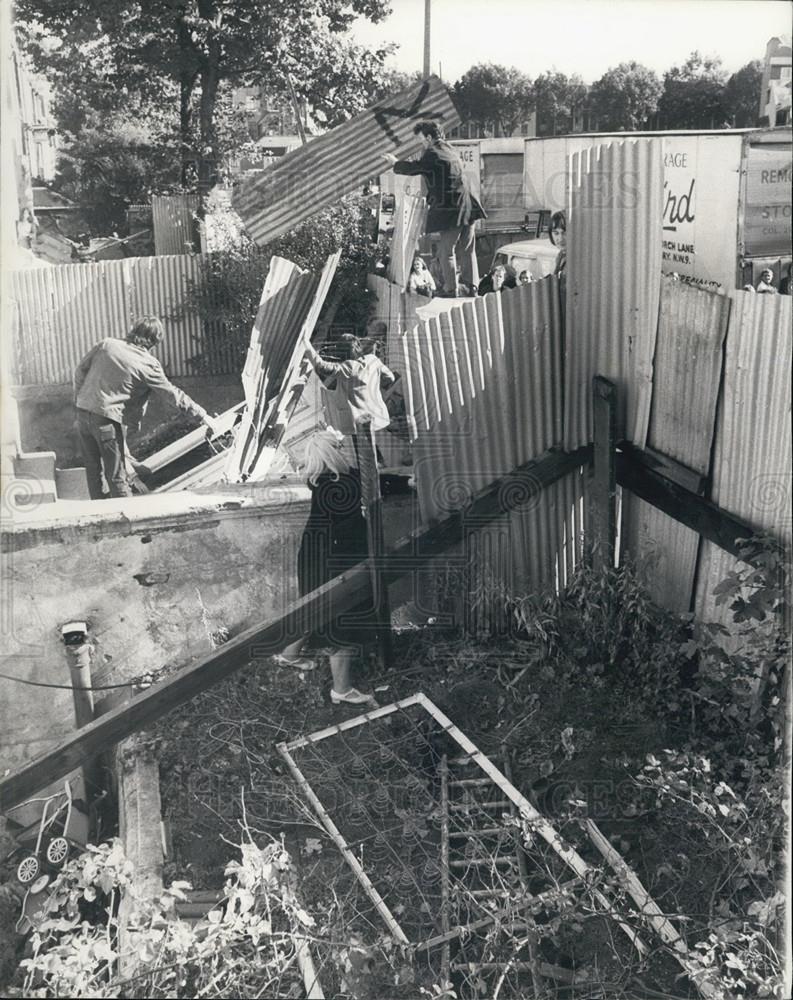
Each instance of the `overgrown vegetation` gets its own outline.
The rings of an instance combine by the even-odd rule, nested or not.
[[[375,208],[376,200],[366,195],[351,194],[262,248],[241,233],[230,239],[225,249],[206,257],[202,262],[204,280],[194,288],[190,304],[203,317],[206,334],[202,352],[194,359],[198,373],[225,369],[231,359],[231,370],[242,370],[270,259],[276,254],[318,274],[330,255],[341,247],[342,253],[326,312],[332,313],[336,322],[357,327],[364,325],[369,309],[369,299],[366,290],[366,276],[373,266],[377,249]]]
[[[783,789],[783,689],[788,665],[784,559],[772,546],[746,546],[743,561],[717,588],[716,600],[731,611],[731,629],[666,613],[651,605],[634,566],[603,572],[582,565],[563,595],[501,599],[509,634],[472,637],[431,627],[403,629],[397,636],[397,673],[363,682],[389,684],[386,701],[423,690],[496,762],[505,746],[512,760],[514,782],[592,866],[590,879],[572,879],[553,852],[524,824],[525,849],[532,866],[531,898],[504,873],[493,924],[481,932],[480,956],[535,958],[568,980],[544,979],[546,997],[694,997],[704,982],[717,1000],[782,996],[781,937],[784,828]],[[161,758],[164,801],[174,843],[167,873],[176,897],[186,881],[206,890],[240,886],[226,866],[242,829],[280,859],[284,846],[294,861],[294,886],[308,917],[281,915],[289,935],[308,934],[326,995],[350,998],[516,996],[509,979],[473,963],[444,982],[438,965],[395,945],[376,915],[362,903],[359,885],[285,770],[275,744],[335,720],[319,675],[256,663],[172,714],[151,736]],[[688,945],[687,973],[647,924],[627,892],[622,876],[595,851],[586,831],[593,820],[639,878]],[[86,930],[69,897],[65,919],[78,922],[49,929],[49,957],[40,931],[36,961],[49,978],[41,995],[78,996],[77,985],[63,979],[67,956],[83,955],[83,935],[99,940],[106,926]],[[158,983],[180,995],[233,995],[209,989],[209,969],[198,956]],[[238,961],[253,947],[246,928],[228,952],[230,964],[211,967],[229,989],[245,989]],[[606,895],[620,920],[642,936],[650,950],[640,957],[595,895]],[[189,932],[169,917],[162,925],[162,955],[176,961],[176,938]],[[432,814],[412,816],[402,817],[414,839],[435,821]],[[353,778],[342,771],[327,774],[328,789],[343,791]],[[70,894],[81,886],[79,860],[62,876]],[[99,974],[93,995],[111,995],[110,976]],[[278,944],[263,932],[259,945],[272,957]],[[529,930],[509,929],[518,915]],[[365,850],[365,864],[377,864],[375,852]],[[538,897],[539,883],[552,887]]]

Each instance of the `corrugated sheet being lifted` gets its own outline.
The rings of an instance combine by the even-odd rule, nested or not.
[[[404,157],[419,151],[421,144],[413,129],[416,123],[426,119],[433,120],[447,130],[459,124],[459,117],[444,86],[436,76],[432,77],[380,102],[356,117],[284,156],[258,176],[242,182],[233,199],[234,206],[255,242],[263,244],[292,229],[324,208],[383,172],[385,152]]]
[[[701,494],[709,473],[724,348],[731,302],[727,296],[703,290],[665,277],[662,281],[660,312],[654,367],[652,407],[647,445],[680,463],[693,473],[689,487]],[[655,602],[671,611],[686,612],[690,610],[699,545],[699,535],[637,497],[623,493],[627,548],[647,567],[646,584]]]
[[[618,383],[622,411],[618,418],[619,433],[640,447],[645,444],[649,417],[661,271],[663,171],[661,140],[647,139],[604,144],[570,156],[571,181],[567,226],[565,388],[564,445],[569,451],[592,441],[592,377],[599,374]]]
[[[245,411],[226,465],[226,478],[232,482],[258,479],[265,474],[310,372],[301,343],[302,331],[313,332],[341,256],[339,251],[328,258],[321,275],[317,276],[278,256],[272,257],[254,324],[242,378],[246,403]]]
[[[793,355],[791,347],[792,299],[787,296],[734,291],[726,344],[723,393],[719,409],[714,449],[711,499],[721,507],[749,522],[755,529],[771,533],[791,551],[791,366]],[[728,624],[732,618],[727,605],[716,605],[713,590],[737,564],[737,559],[703,539],[697,580],[696,611],[700,619]]]

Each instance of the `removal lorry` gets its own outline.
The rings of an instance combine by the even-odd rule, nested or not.
[[[777,128],[688,132],[660,132],[597,134],[525,139],[523,204],[526,212],[565,210],[570,182],[569,156],[593,145],[640,138],[660,138],[663,144],[664,172],[662,270],[679,276],[680,280],[717,291],[754,284],[764,268],[771,267],[776,283],[787,275],[791,257],[791,128]]]

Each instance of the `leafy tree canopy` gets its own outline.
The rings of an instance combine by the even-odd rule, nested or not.
[[[161,101],[164,80],[177,88],[183,161],[195,159],[202,188],[210,185],[219,155],[215,108],[224,82],[234,86],[258,84],[283,90],[289,73],[295,76],[305,97],[313,98],[327,121],[356,104],[355,86],[370,87],[388,50],[371,51],[344,43],[340,38],[358,15],[377,22],[391,12],[385,0],[283,0],[87,0],[17,0],[17,15],[26,27],[27,48],[39,70],[51,77],[59,89],[84,88],[79,71],[87,67],[93,97],[126,91]],[[197,144],[193,138],[194,117],[197,121]]]
[[[664,87],[659,106],[665,129],[719,128],[723,125],[726,117],[725,100],[725,82],[726,76],[719,57],[707,57],[696,51],[690,55],[682,66],[673,67],[664,74]]]
[[[761,61],[753,60],[734,73],[728,80],[725,89],[725,106],[727,115],[735,127],[750,127],[756,124],[759,116],[759,108],[763,73]]]
[[[539,75],[534,82],[533,93],[537,116],[538,134],[552,134],[568,132],[572,130],[573,117],[576,111],[582,107],[587,95],[587,89],[581,77],[575,73],[569,77],[563,73],[553,70]]]
[[[454,100],[463,119],[477,124],[484,129],[494,123],[503,134],[509,135],[519,127],[528,117],[533,108],[532,84],[529,77],[516,68],[489,63],[472,66],[456,83],[453,89]]]
[[[635,61],[630,61],[611,68],[592,86],[589,97],[591,110],[597,115],[601,128],[605,130],[638,130],[657,110],[663,86],[656,73]]]

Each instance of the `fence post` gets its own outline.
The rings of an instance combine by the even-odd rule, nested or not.
[[[593,420],[594,472],[592,489],[591,514],[593,553],[593,563],[596,569],[613,568],[615,559],[616,531],[616,427],[617,392],[616,384],[597,374],[593,379]]]
[[[356,422],[354,441],[360,471],[362,500],[367,526],[367,540],[374,610],[378,641],[378,655],[379,665],[382,670],[390,670],[392,660],[391,637],[391,620],[388,587],[383,571],[382,562],[385,549],[382,514],[382,503],[374,439],[369,417]]]

